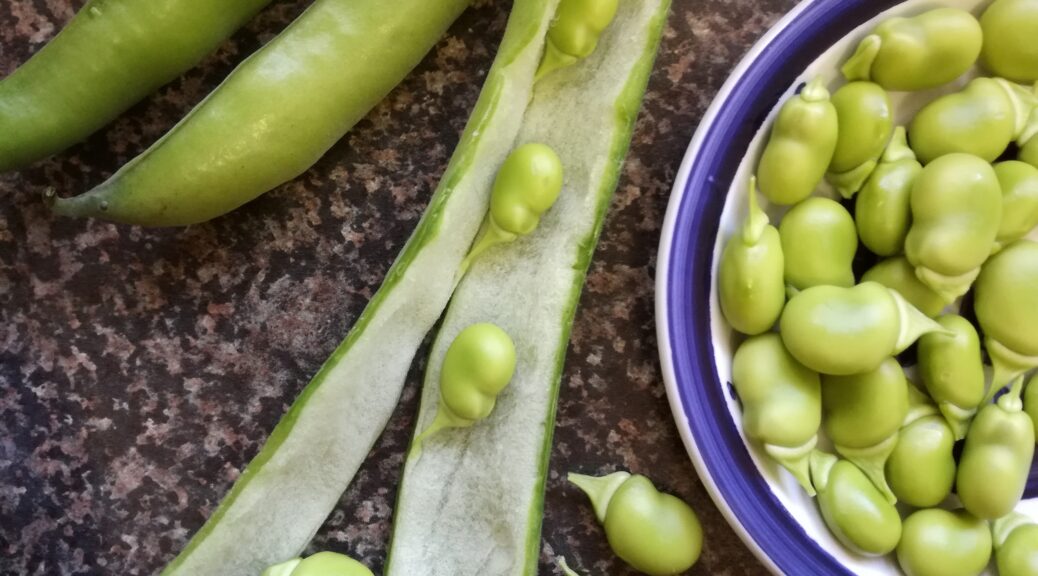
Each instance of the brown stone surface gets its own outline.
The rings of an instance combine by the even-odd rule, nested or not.
[[[152,574],[170,560],[218,502],[289,404],[355,320],[420,216],[468,116],[506,20],[507,1],[485,1],[462,18],[415,72],[309,172],[228,216],[182,230],[153,230],[51,217],[39,198],[49,186],[66,195],[83,192],[146,147],[211,90],[234,65],[291,21],[308,3],[303,0],[277,1],[199,67],[151,97],[82,145],[23,171],[0,177],[0,574]],[[653,280],[659,232],[673,177],[696,124],[733,65],[794,0],[676,0],[623,176],[581,300],[563,381],[546,501],[541,574],[553,574],[553,555],[564,555],[588,574],[634,574],[611,554],[585,500],[562,480],[567,470],[596,473],[622,468],[644,473],[693,504],[705,525],[706,549],[693,574],[758,574],[764,571],[718,513],[687,458],[670,415],[658,366],[653,315]],[[417,400],[418,365],[388,430],[312,545],[356,555],[377,570],[383,565],[396,486]],[[7,74],[56,33],[84,0],[3,0],[0,4],[0,74]]]

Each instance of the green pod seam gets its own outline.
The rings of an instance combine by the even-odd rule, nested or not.
[[[996,75],[1018,82],[1038,82],[1038,44],[1034,41],[1038,36],[1038,4],[1032,0],[997,0],[986,8],[980,19],[984,39],[981,56],[981,61],[985,67]]]
[[[999,576],[1038,576],[1038,522],[1022,514],[1015,512],[991,522],[991,530],[995,552],[996,564]]]
[[[618,7],[618,0],[561,0],[558,5],[555,16],[546,38],[544,53],[536,75],[538,79],[558,69],[570,66],[591,55],[597,46],[601,34],[615,18]]]
[[[965,153],[977,156],[988,162],[992,162],[1004,152],[1012,141],[1019,136],[1031,111],[1035,105],[1035,97],[1027,90],[1004,79],[974,78],[963,90],[937,98],[922,108],[912,120],[909,127],[909,138],[913,149],[923,163],[928,163],[943,155],[953,153]]]
[[[883,555],[895,550],[902,533],[901,519],[896,509],[858,468],[850,462],[816,450],[811,456],[811,476],[818,493],[817,502],[824,521],[837,539],[855,552],[867,555]]]
[[[854,81],[844,85],[833,94],[832,102],[837,112],[838,124],[838,140],[833,157],[828,168],[827,179],[844,198],[850,198],[856,194],[876,167],[878,159],[890,140],[893,128],[893,106],[887,92],[876,83],[864,81]]]
[[[835,151],[838,135],[838,123],[836,111],[830,99],[830,94],[821,78],[816,78],[782,105],[760,159],[757,170],[758,185],[762,193],[773,203],[787,205],[794,204],[808,197],[822,180]]]
[[[809,494],[814,494],[809,475],[808,458],[817,441],[817,432],[821,423],[822,407],[819,375],[801,364],[789,354],[778,334],[766,333],[748,339],[740,345],[733,358],[732,373],[733,383],[742,406],[742,428],[747,437],[763,444],[766,452],[789,471]]]
[[[1038,225],[1038,168],[1021,161],[1010,160],[995,164],[994,169],[999,181],[1002,194],[1002,216],[996,242],[996,249],[998,250],[1023,237]]]
[[[648,478],[623,472],[616,472],[603,477],[595,477],[569,473],[568,480],[585,492],[591,501],[597,518],[603,526],[610,546],[619,557],[636,569],[651,576],[670,576],[685,572],[695,564],[702,549],[703,531],[697,516],[689,505],[675,496],[658,491]]]
[[[985,378],[982,361],[980,338],[974,326],[960,315],[946,314],[936,320],[947,332],[925,334],[918,341],[918,373],[928,393],[934,400],[954,432],[956,440],[964,438],[971,419],[985,398]]]
[[[855,203],[855,221],[862,243],[870,250],[880,256],[892,256],[901,252],[911,223],[910,197],[913,183],[923,168],[908,145],[904,126],[895,129],[879,163],[857,195]]]
[[[897,561],[907,576],[979,576],[988,564],[992,551],[991,534],[986,522],[961,509],[950,511],[939,508],[929,508],[914,512],[904,520],[902,536],[897,548]]]
[[[887,460],[897,443],[898,432],[909,411],[909,385],[900,364],[893,358],[887,358],[875,370],[848,376],[823,375],[822,381],[823,427],[838,453],[861,469],[891,504],[898,500],[886,482],[884,468]]]
[[[732,236],[725,246],[718,269],[718,293],[722,313],[735,330],[750,335],[758,334],[768,330],[777,322],[785,302],[784,272],[785,268],[783,251],[778,230],[769,224],[768,215],[758,206],[755,179],[751,178],[748,194],[749,202],[748,212],[740,231]]]
[[[0,172],[15,169],[58,152],[80,141],[110,122],[138,101],[191,68],[267,4],[271,0],[153,0],[146,2],[119,0],[92,0],[87,2],[66,27],[42,49],[0,83]]]
[[[833,375],[845,375],[858,374],[876,369],[887,358],[904,350],[924,333],[944,330],[941,326],[914,307],[895,291],[875,282],[865,282],[853,287],[817,286],[801,291],[789,300],[780,319],[780,331],[783,342],[793,357],[805,366],[817,372]]]
[[[831,199],[819,197],[811,197],[797,204],[782,218],[778,229],[784,257],[784,275],[787,285],[794,291],[820,285],[849,287],[855,285],[852,264],[857,248],[858,240],[853,218],[843,206]]]
[[[936,506],[950,494],[956,476],[956,464],[953,453],[955,441],[954,435],[946,420],[939,414],[935,413],[918,418],[908,423],[899,431],[897,443],[886,462],[885,475],[889,486],[900,502],[915,507],[924,508]]]
[[[977,517],[990,520],[1002,517],[1011,512],[1019,502],[1025,490],[1035,446],[1035,437],[1033,424],[1029,416],[1023,411],[1020,397],[1023,381],[1022,377],[1016,380],[1011,390],[998,399],[997,403],[988,405],[981,409],[970,426],[960,460],[956,478],[956,491],[965,508]]]
[[[906,256],[913,265],[920,280],[950,301],[965,293],[980,272],[980,268],[991,253],[1001,220],[1002,198],[997,176],[989,163],[978,157],[968,154],[954,153],[940,157],[924,167],[913,184],[910,203],[913,221],[905,241]]]
[[[881,261],[868,270],[862,277],[861,282],[876,282],[896,291],[910,303],[928,317],[936,317],[950,302],[943,296],[935,292],[919,280],[913,267],[904,256],[898,256]]]
[[[847,80],[870,80],[891,91],[912,91],[928,89],[950,82],[965,73],[974,63],[980,54],[983,38],[980,24],[974,16],[965,10],[944,7],[931,10],[914,16],[889,18],[881,23],[860,42],[855,52],[841,69]]]
[[[1016,242],[994,255],[984,266],[976,282],[974,307],[978,321],[984,335],[984,343],[994,368],[994,377],[989,396],[1029,369],[1038,365],[1038,306],[1034,306],[1038,299],[1038,243],[1024,239]]]
[[[53,200],[53,210],[59,215],[100,218],[111,221],[148,226],[182,226],[213,219],[302,174],[393,89],[423,57],[467,6],[470,0],[400,0],[318,0],[278,36],[236,68],[217,89],[149,149],[125,165],[110,179],[81,196]]]

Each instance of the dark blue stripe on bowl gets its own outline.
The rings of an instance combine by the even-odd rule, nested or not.
[[[799,576],[852,574],[808,536],[775,497],[754,464],[728,412],[725,397],[726,386],[720,382],[714,365],[710,326],[711,261],[726,193],[754,134],[783,93],[812,61],[856,26],[899,2],[895,0],[814,0],[768,44],[740,78],[710,124],[699,129],[707,130],[692,164],[677,213],[666,282],[668,313],[667,326],[678,394],[699,453],[715,485],[740,524],[782,572]]]

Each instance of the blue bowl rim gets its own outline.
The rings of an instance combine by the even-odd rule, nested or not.
[[[721,383],[715,367],[711,331],[710,303],[712,258],[726,194],[747,147],[778,99],[815,59],[854,28],[896,4],[901,0],[805,0],[777,23],[741,60],[706,112],[688,148],[674,184],[661,235],[656,290],[657,329],[663,374],[674,417],[690,456],[709,493],[735,531],[772,573],[833,575],[853,573],[814,541],[776,498],[754,464],[733,421],[715,416],[728,413],[725,393],[729,386]]]

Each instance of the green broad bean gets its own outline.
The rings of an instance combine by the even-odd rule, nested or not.
[[[554,71],[574,64],[592,54],[602,33],[614,19],[618,6],[618,0],[561,0],[556,10],[556,14],[548,31],[543,57],[536,75],[538,79]]]
[[[1017,159],[1024,162],[1038,168],[1038,106],[1032,112],[1026,125],[1017,140],[1017,144],[1019,148]]]
[[[1025,236],[1038,225],[1038,168],[1021,161],[1007,161],[994,164],[994,169],[999,181],[1002,194],[1002,217],[996,241],[997,248],[999,249]]]
[[[992,537],[986,522],[975,517],[966,510],[949,511],[939,508],[917,510],[904,520],[901,540],[897,546],[897,561],[907,576],[977,576],[983,572],[990,559],[992,551]]]
[[[908,145],[905,128],[900,126],[895,129],[879,163],[857,195],[855,205],[855,220],[862,243],[870,250],[880,256],[892,256],[901,252],[911,223],[910,197],[913,183],[923,168]]]
[[[823,178],[835,151],[838,137],[838,123],[836,110],[830,99],[830,94],[821,78],[817,78],[805,86],[800,93],[784,103],[775,121],[760,160],[757,171],[758,184],[762,193],[773,203],[787,205],[794,204],[810,196]]]
[[[985,377],[983,367],[980,340],[976,330],[970,322],[956,314],[946,314],[936,320],[946,331],[927,334],[920,337],[918,345],[918,373],[927,391],[937,404],[953,431],[957,440],[964,438],[971,419],[985,398]]]
[[[995,551],[996,564],[999,576],[1038,576],[1038,524],[1034,520],[1019,513],[1013,513],[992,522],[991,530]]]
[[[554,205],[561,191],[563,180],[563,167],[560,159],[552,147],[539,143],[527,143],[516,148],[504,161],[497,174],[492,188],[489,211],[482,230],[470,251],[461,264],[461,272],[466,271],[473,261],[490,247],[510,242],[533,232],[539,224],[541,216]]]
[[[758,334],[768,330],[776,323],[785,304],[784,273],[785,268],[783,252],[778,230],[769,223],[768,217],[758,205],[754,179],[750,178],[748,214],[740,231],[729,239],[723,251],[718,270],[718,291],[721,308],[725,317],[735,330],[750,335]]]
[[[954,8],[937,8],[912,17],[896,17],[885,20],[860,42],[855,52],[841,69],[847,80],[870,80],[891,91],[915,91],[928,89],[950,82],[968,71],[980,55],[983,39],[981,26],[975,17],[967,11]]]
[[[372,572],[362,564],[345,555],[326,551],[313,554],[305,559],[297,558],[267,568],[260,576],[373,576]]]
[[[811,476],[818,493],[817,502],[823,519],[834,536],[847,547],[858,553],[868,555],[883,555],[895,550],[902,533],[902,522],[896,508],[883,495],[857,466],[846,460],[841,460],[830,454],[816,451],[811,454]]]
[[[900,364],[893,358],[887,358],[875,370],[848,376],[822,375],[823,427],[838,453],[861,469],[891,504],[896,503],[896,497],[887,484],[884,472],[885,463],[897,444],[898,432],[909,411],[909,385]]]
[[[1034,43],[1038,35],[1038,4],[1032,0],[996,0],[985,10],[980,19],[984,37],[981,60],[984,66],[998,76],[1025,83],[1038,81],[1038,44]]]
[[[981,409],[970,426],[959,463],[956,480],[956,491],[964,507],[974,515],[984,519],[996,519],[1010,513],[1019,502],[1025,490],[1035,447],[1035,434],[1033,422],[1023,409],[1020,397],[1023,378],[1019,377],[1010,390],[995,402]]]
[[[906,237],[905,246],[906,257],[916,270],[916,274],[921,281],[950,301],[964,294],[980,272],[980,267],[992,252],[1001,219],[1002,197],[997,176],[989,163],[973,155],[954,153],[940,157],[924,167],[914,182],[910,200],[913,222]]]
[[[1024,410],[1030,417],[1034,426],[1036,440],[1038,440],[1038,374],[1031,377],[1024,392],[1024,396],[1023,400],[1024,406]]]
[[[815,495],[809,472],[809,457],[817,441],[817,432],[821,423],[822,407],[819,375],[805,367],[790,355],[778,334],[766,333],[746,339],[734,354],[732,369],[733,383],[742,405],[742,427],[747,437],[763,444],[766,453],[789,471],[810,495]]]
[[[467,327],[457,335],[445,353],[440,376],[440,402],[435,418],[428,428],[415,439],[415,445],[419,450],[423,440],[442,429],[468,427],[488,417],[495,406],[497,397],[512,379],[516,365],[516,353],[513,341],[505,331],[492,323],[477,323]]]
[[[984,343],[994,369],[994,377],[989,396],[1031,368],[1038,365],[1038,306],[1034,306],[1038,299],[1038,243],[1024,239],[1012,244],[996,254],[986,263],[975,285],[975,311],[981,330],[984,334]]]
[[[812,197],[797,204],[782,218],[778,229],[784,257],[784,274],[787,285],[794,291],[820,285],[830,285],[846,287],[853,286],[855,281],[852,269],[852,262],[857,249],[857,234],[853,218],[847,210],[837,202],[828,198]]]
[[[924,508],[936,506],[950,494],[956,476],[956,464],[953,452],[955,441],[954,434],[947,422],[940,414],[935,413],[920,417],[905,424],[899,432],[896,446],[887,460],[885,470],[887,483],[899,501],[914,507]]]
[[[941,156],[952,153],[965,153],[977,156],[988,162],[992,162],[1006,150],[1011,142],[1019,136],[1035,103],[1035,98],[1030,92],[1005,80],[980,77],[971,81],[962,91],[937,98],[921,109],[909,125],[909,138],[913,149],[923,163],[928,163]]]
[[[904,256],[899,256],[880,261],[862,275],[862,282],[876,282],[896,291],[911,304],[927,316],[932,318],[938,315],[950,302],[927,286],[916,277],[914,269]]]
[[[890,140],[893,128],[893,107],[889,96],[885,90],[876,83],[864,81],[854,81],[844,85],[833,94],[832,102],[837,112],[838,124],[838,138],[833,157],[828,168],[827,178],[837,191],[846,199],[855,195],[876,167],[878,159]]]
[[[600,478],[570,473],[567,479],[585,492],[591,501],[597,518],[604,528],[609,544],[618,557],[634,568],[651,576],[670,576],[684,572],[694,565],[701,553],[703,536],[701,524],[690,506],[675,496],[658,491],[649,479],[640,475],[632,475],[626,472],[617,472]]]
[[[809,369],[825,374],[838,375],[858,374],[876,369],[887,358],[904,350],[920,336],[928,332],[944,330],[941,326],[920,312],[895,291],[875,282],[865,282],[851,288],[820,286],[809,288],[793,296],[786,305],[779,322],[782,340],[792,356]]]

